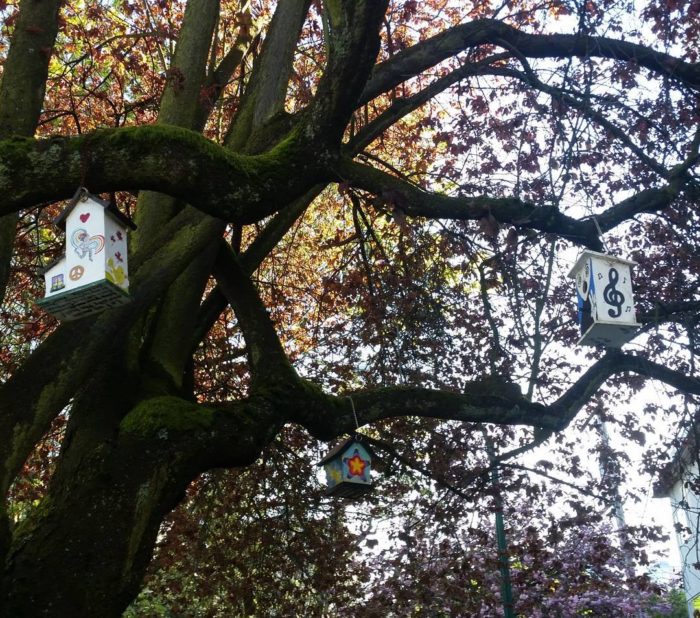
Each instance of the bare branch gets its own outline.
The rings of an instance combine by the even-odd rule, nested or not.
[[[347,146],[348,150],[354,153],[363,149],[384,131],[399,120],[424,104],[432,98],[463,79],[473,76],[492,73],[494,65],[512,56],[509,52],[491,56],[479,62],[467,63],[443,77],[436,80],[426,88],[409,97],[394,99],[390,107],[364,127],[351,139]]]
[[[390,174],[343,158],[335,166],[339,181],[346,182],[380,196],[407,215],[439,219],[476,220],[492,215],[498,222],[558,235],[580,245],[596,250],[602,250],[595,223],[590,219],[574,219],[564,214],[555,206],[540,206],[514,198],[498,198],[486,196],[452,197],[425,191]],[[640,213],[654,213],[667,207],[680,195],[688,179],[672,176],[671,182],[663,187],[644,190],[614,205],[596,216],[600,228],[605,232]]]
[[[289,361],[275,330],[273,323],[253,283],[244,270],[237,257],[225,242],[221,241],[220,248],[214,272],[222,292],[234,310],[245,341],[254,386],[269,386],[273,384],[278,387],[285,382],[297,382],[297,376]]]
[[[518,386],[495,377],[482,381],[472,382],[460,393],[413,387],[390,387],[351,393],[352,404],[347,397],[334,397],[317,394],[315,405],[310,402],[291,411],[290,421],[298,422],[319,439],[328,440],[355,430],[355,413],[361,426],[393,417],[412,416],[471,422],[530,426],[536,429],[534,441],[501,456],[498,461],[510,458],[543,442],[554,432],[564,429],[591,399],[606,380],[614,375],[628,371],[653,379],[659,380],[687,394],[700,395],[700,379],[686,375],[650,361],[615,350],[610,351],[592,366],[556,401],[549,405],[531,402],[522,395]]]
[[[504,42],[527,58],[566,58],[574,56],[588,58],[599,57],[635,63],[670,78],[678,80],[694,90],[700,90],[700,65],[688,63],[669,55],[638,44],[602,37],[594,37],[579,35],[542,35],[525,33],[500,21],[485,19],[462,24],[402,51],[376,67],[359,101],[363,104],[432,66],[467,49],[485,45],[500,45]]]
[[[514,198],[495,198],[486,196],[466,197],[451,197],[424,191],[417,187],[380,170],[347,160],[342,160],[337,167],[339,179],[383,197],[394,206],[410,216],[464,220],[476,220],[492,215],[498,222],[557,234],[579,244],[598,250],[601,248],[594,222],[577,220],[563,214],[555,206],[539,206]]]
[[[586,405],[604,382],[613,375],[628,371],[633,372],[651,379],[659,380],[687,394],[700,395],[700,379],[676,371],[654,362],[616,350],[611,350],[586,371],[551,407],[561,410],[562,428],[568,425],[582,407]]]
[[[524,398],[516,385],[496,378],[471,383],[460,393],[413,387],[392,387],[351,393],[360,426],[393,417],[411,416],[446,419],[467,422],[487,422],[500,424],[555,428],[560,426],[561,421],[557,410],[552,410],[540,404],[531,402]],[[320,408],[324,412],[314,413],[313,407],[307,405],[304,415],[289,419],[303,425],[316,437],[327,440],[355,429],[355,422],[351,404],[347,397],[327,397],[325,405]]]
[[[623,144],[651,169],[663,178],[670,179],[672,171],[666,168],[647,154],[641,147],[637,145],[625,131],[610,121],[601,113],[591,107],[589,103],[564,93],[561,89],[543,83],[525,63],[526,69],[525,73],[505,68],[495,68],[491,74],[515,78],[525,82],[534,88],[550,95],[553,99],[581,112],[587,117],[605,129]]]

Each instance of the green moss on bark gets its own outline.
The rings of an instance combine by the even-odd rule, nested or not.
[[[299,130],[294,129],[272,149],[262,154],[249,156],[233,152],[193,131],[168,125],[105,129],[77,137],[42,140],[0,140],[0,191],[12,197],[0,205],[0,215],[41,202],[68,197],[79,183],[87,182],[92,191],[135,188],[161,192],[185,201],[206,213],[224,220],[246,224],[258,221],[285,206],[297,195],[301,195],[327,175],[327,158],[304,142]]]
[[[136,406],[120,423],[120,431],[146,437],[162,431],[181,433],[191,432],[210,429],[214,421],[214,411],[172,396],[164,396],[150,399],[143,402]]]

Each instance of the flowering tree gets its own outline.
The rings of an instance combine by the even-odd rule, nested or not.
[[[698,243],[697,211],[699,3],[545,2],[467,3],[366,0],[247,2],[216,1],[96,2],[20,0],[0,3],[3,21],[0,123],[0,287],[3,291],[0,404],[0,479],[3,495],[23,498],[0,504],[0,597],[5,615],[119,615],[137,594],[163,520],[199,475],[212,469],[249,467],[291,425],[324,442],[365,426],[386,458],[388,479],[394,466],[408,466],[454,490],[535,445],[563,446],[562,430],[595,412],[614,418],[628,438],[643,442],[647,421],[633,423],[618,406],[646,380],[657,380],[680,392],[689,411],[700,389],[696,371]],[[93,193],[111,194],[139,225],[130,238],[130,303],[94,316],[60,324],[35,308],[41,267],[59,254],[63,240],[49,222],[81,185]],[[639,334],[630,351],[593,349],[587,355],[569,353],[577,337],[570,292],[564,278],[576,246],[599,250],[606,246],[626,251],[638,261]],[[483,424],[501,453],[485,464]],[[38,458],[52,463],[37,476],[30,464]],[[572,456],[566,466],[576,475],[580,463]]]

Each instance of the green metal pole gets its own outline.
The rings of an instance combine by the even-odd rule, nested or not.
[[[498,550],[498,560],[501,579],[501,593],[504,616],[504,618],[515,618],[513,599],[512,585],[510,575],[510,570],[509,559],[503,514],[503,503],[500,491],[500,485],[498,472],[498,468],[494,465],[491,471],[491,478],[494,489],[494,494],[496,510],[495,515],[497,544]],[[493,465],[495,461],[495,455],[491,439],[485,435],[490,464]]]

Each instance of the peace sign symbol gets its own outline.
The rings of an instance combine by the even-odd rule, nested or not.
[[[76,281],[80,279],[83,275],[85,270],[83,266],[77,265],[70,269],[69,273],[69,277],[72,281]]]

